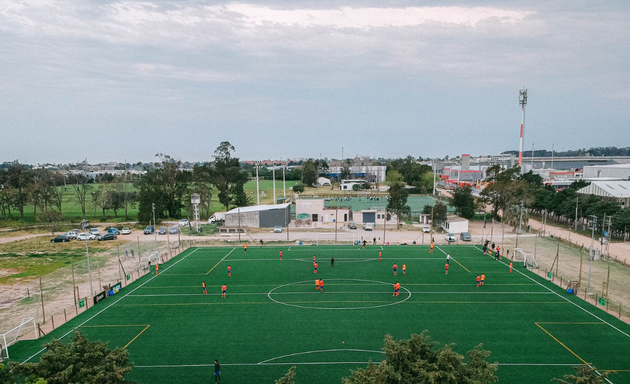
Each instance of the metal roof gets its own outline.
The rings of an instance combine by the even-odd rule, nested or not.
[[[585,194],[591,194],[599,196],[611,197],[618,198],[630,198],[630,181],[593,181],[590,185],[578,190],[578,193]]]
[[[279,209],[285,209],[291,205],[291,203],[282,203],[284,204],[264,205],[252,206],[242,207],[238,207],[231,210],[226,214],[244,213],[262,211],[267,211]]]

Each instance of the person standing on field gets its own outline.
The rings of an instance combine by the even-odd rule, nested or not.
[[[215,359],[214,362],[214,367],[215,383],[221,383],[220,370],[220,365],[218,361],[218,360]]]

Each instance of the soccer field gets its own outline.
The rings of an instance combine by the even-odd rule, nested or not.
[[[497,375],[503,383],[548,383],[552,378],[573,372],[572,367],[587,361],[602,370],[616,370],[610,377],[612,383],[630,383],[630,326],[571,295],[521,267],[509,273],[508,260],[497,261],[470,245],[439,246],[431,255],[428,246],[370,246],[366,248],[339,245],[331,246],[249,247],[246,253],[241,247],[191,248],[162,266],[159,276],[147,275],[38,341],[22,341],[9,349],[13,361],[36,361],[41,355],[41,344],[53,337],[68,339],[76,326],[90,339],[110,341],[110,346],[127,348],[135,367],[129,378],[144,383],[213,382],[213,360],[221,362],[223,383],[273,383],[293,365],[297,366],[296,383],[337,383],[353,369],[382,360],[383,337],[389,333],[395,338],[409,338],[410,334],[428,330],[432,338],[441,344],[456,343],[455,350],[463,355],[481,342],[492,354],[488,360],[499,364]],[[324,292],[315,291],[315,278],[325,279]],[[475,279],[478,273],[486,274],[485,286],[477,287]],[[445,275],[445,251],[452,256],[449,272]],[[392,297],[393,283],[401,282],[400,296]],[[313,270],[313,254],[319,263],[317,276]],[[227,298],[221,298],[221,287],[227,284]],[[201,285],[204,280],[208,286],[208,294],[204,296]],[[392,264],[398,264],[398,277],[393,275]],[[403,263],[407,266],[406,276],[401,271]],[[232,269],[232,277],[227,276],[228,264]],[[334,268],[329,264],[332,257],[336,259]]]

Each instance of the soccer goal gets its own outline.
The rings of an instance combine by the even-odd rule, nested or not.
[[[315,235],[315,240],[317,247],[322,243],[330,243],[355,244],[356,240],[356,235],[353,233],[337,233],[336,235],[333,233],[321,233],[317,232]]]
[[[152,251],[150,255],[142,257],[140,261],[140,267],[144,269],[144,270],[148,270],[149,268],[149,264],[153,263],[159,259],[159,252],[157,251]]]
[[[514,262],[518,262],[522,261],[524,266],[527,268],[534,269],[538,269],[538,265],[534,254],[524,252],[521,248],[515,248],[514,253]]]
[[[9,352],[8,347],[20,340],[29,340],[36,339],[37,334],[35,322],[33,318],[26,318],[21,320],[20,325],[3,334],[0,334],[0,359],[4,360],[9,358]]]

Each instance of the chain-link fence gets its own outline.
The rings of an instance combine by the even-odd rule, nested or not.
[[[40,337],[79,314],[84,312],[108,297],[116,294],[127,285],[148,273],[155,273],[154,267],[155,261],[148,263],[149,255],[159,254],[158,263],[166,262],[192,245],[190,241],[179,241],[178,237],[171,241],[148,242],[137,240],[110,249],[104,252],[89,253],[89,269],[87,253],[84,260],[72,263],[51,273],[22,284],[16,284],[3,294],[4,299],[0,308],[0,332],[4,332],[21,323],[22,319],[33,318],[36,324],[35,337]]]
[[[511,227],[497,225],[494,229],[493,237],[488,234],[485,238],[501,246],[503,256],[509,250],[511,259],[518,242],[518,248],[529,254],[533,255],[538,266],[534,271],[563,288],[570,289],[581,298],[592,304],[597,306],[618,317],[623,318],[627,321],[630,316],[630,297],[627,293],[630,288],[630,266],[626,261],[617,257],[608,257],[598,252],[593,252],[594,257],[590,258],[590,244],[575,244],[569,237],[565,238],[526,233],[523,229],[523,235],[517,236]],[[599,252],[599,243],[595,242],[595,246]]]

